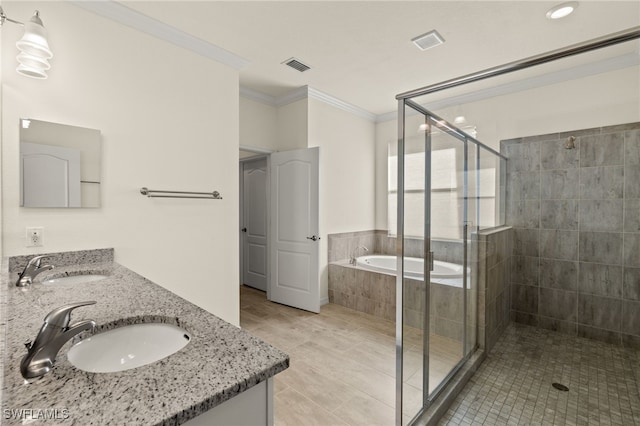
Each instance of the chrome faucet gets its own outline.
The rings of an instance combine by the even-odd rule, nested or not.
[[[95,300],[65,305],[55,309],[46,316],[43,324],[34,342],[27,342],[25,345],[28,351],[27,355],[23,356],[20,366],[21,375],[26,379],[41,377],[52,369],[58,353],[62,346],[68,341],[83,331],[94,330],[96,325],[95,321],[89,320],[85,320],[69,326],[71,311],[79,307],[96,304]]]
[[[357,255],[359,250],[362,249],[366,252],[368,252],[368,248],[364,246],[359,246],[355,248],[350,258],[350,264],[355,265],[356,265],[357,261]]]
[[[17,282],[16,281],[16,286],[21,287],[25,287],[31,284],[34,278],[39,274],[45,271],[53,269],[55,267],[52,265],[41,265],[41,260],[48,258],[44,255],[34,257],[30,260],[20,275]]]

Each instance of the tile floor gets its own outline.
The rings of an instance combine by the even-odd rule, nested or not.
[[[511,323],[479,369],[456,399],[439,423],[447,425],[640,425],[640,396],[636,376],[640,360],[637,353],[631,355],[619,347],[591,340],[573,337],[546,330]],[[275,422],[276,426],[293,425],[393,425],[395,397],[395,323],[332,304],[324,305],[320,314],[309,313],[266,301],[265,293],[246,287],[241,288],[241,327],[290,354],[292,367],[275,377]],[[422,347],[419,330],[407,329],[408,347],[405,351],[405,397],[408,403],[406,417],[416,412],[420,404],[420,361]],[[440,369],[432,375],[445,374],[458,358],[459,348],[454,341],[432,337],[438,353],[430,360]],[[568,392],[559,391],[550,386],[554,381],[570,387]]]
[[[620,347],[587,339],[572,337],[554,332],[512,323],[501,337],[484,362],[441,420],[440,425],[640,425],[640,402],[636,378],[637,366],[631,364],[630,356]],[[558,391],[551,386],[554,381],[569,387],[569,392]]]
[[[291,367],[275,377],[275,426],[352,425],[393,425],[395,400],[395,326],[393,322],[333,304],[323,306],[320,314],[309,313],[267,301],[264,293],[242,285],[240,322],[243,328],[289,354],[291,359]],[[406,410],[412,415],[418,412],[421,402],[421,364],[422,342],[420,330],[406,328],[405,369],[405,386]],[[461,351],[459,342],[433,336],[431,345],[436,348],[431,359],[432,387],[455,365]]]

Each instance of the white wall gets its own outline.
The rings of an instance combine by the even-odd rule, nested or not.
[[[20,36],[19,26],[7,25],[2,29],[2,122],[2,242],[5,255],[26,254],[107,247],[114,247],[117,261],[183,297],[234,324],[239,324],[238,263],[238,71],[92,14],[65,2],[4,2],[3,6],[9,16],[28,18],[38,8],[47,28],[54,56],[49,79],[41,81],[22,77],[15,73],[15,42]],[[102,207],[97,209],[28,209],[19,207],[18,178],[18,121],[21,116],[99,129],[103,137]],[[138,194],[141,186],[157,189],[204,191],[219,190],[224,200],[200,200],[150,199]],[[45,246],[36,250],[24,247],[25,226],[45,226]]]
[[[239,100],[239,108],[240,122],[239,137],[240,145],[276,151],[278,146],[278,140],[277,117],[278,111],[276,107],[241,96]]]
[[[368,230],[374,229],[375,157],[375,124],[367,120],[318,100],[311,98],[309,102],[309,147],[320,146],[320,222],[321,244],[320,253],[321,297],[328,299],[328,269],[327,265],[328,245],[327,234]]]
[[[1,146],[2,142],[3,126],[3,116],[0,109],[0,188],[3,188],[3,176],[2,158],[3,158]],[[2,196],[0,196],[0,259],[4,258],[4,252],[2,240],[3,240],[3,231],[2,227],[3,219],[2,208],[3,204],[2,200]],[[0,106],[3,105],[3,86],[1,83],[3,80],[3,56],[0,51]],[[0,30],[0,46],[2,46],[3,40],[2,33],[4,32]],[[4,303],[0,303],[0,309],[2,309],[1,307]],[[0,385],[2,385],[2,379],[0,379]],[[2,392],[0,389],[0,397],[2,396]],[[1,310],[0,314],[2,314]]]
[[[272,107],[276,112],[276,142],[272,145],[265,144],[260,147],[281,151],[320,146],[320,295],[324,302],[328,301],[327,234],[374,229],[375,161],[375,124],[369,121],[312,97],[308,97],[276,108],[267,105],[259,106],[256,101],[241,99],[240,110],[241,143],[246,122],[261,123],[269,120],[273,115]],[[253,124],[250,124],[246,134],[250,134]],[[253,133],[259,136],[259,128]],[[266,129],[271,127],[265,123]]]
[[[277,108],[277,119],[276,123],[277,129],[277,147],[279,151],[298,149],[307,147],[307,143],[309,130],[308,105],[308,99],[305,98],[292,103],[281,106]]]
[[[443,117],[452,120],[455,115],[464,115],[469,123],[477,126],[478,140],[499,151],[499,141],[505,139],[597,127],[640,121],[640,67],[636,66],[497,97],[434,112]],[[375,224],[377,229],[387,229],[387,147],[389,143],[397,140],[397,121],[379,122],[376,127],[376,208]]]

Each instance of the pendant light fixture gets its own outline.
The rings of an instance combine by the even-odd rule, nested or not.
[[[34,78],[43,79],[47,78],[46,71],[50,69],[50,65],[48,61],[53,55],[48,43],[46,30],[39,16],[39,12],[36,10],[30,20],[26,24],[6,17],[0,5],[0,27],[7,21],[24,26],[24,33],[21,39],[17,41],[16,45],[20,52],[17,58],[19,64],[17,68],[17,72],[22,75]]]

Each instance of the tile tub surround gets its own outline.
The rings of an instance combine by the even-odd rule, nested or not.
[[[107,279],[85,284],[60,284],[45,286],[38,283],[49,273],[42,273],[31,287],[24,291],[14,286],[13,275],[4,268],[2,278],[7,321],[2,334],[5,338],[3,409],[67,409],[71,417],[62,424],[181,424],[288,368],[289,359],[286,354],[244,331],[222,320],[116,263],[107,262],[57,268],[49,272],[74,274],[77,270],[110,272]],[[24,342],[33,339],[42,325],[42,320],[49,311],[64,304],[95,299],[98,304],[79,308],[72,315],[72,322],[91,318],[98,323],[98,332],[128,324],[146,322],[164,322],[178,325],[190,333],[192,340],[183,349],[160,361],[135,369],[114,373],[89,373],[76,369],[65,359],[69,344],[62,348],[53,370],[34,383],[26,385],[19,371],[19,361],[25,353]],[[19,424],[11,420],[5,420],[3,424]]]
[[[397,251],[397,238],[389,235],[387,230],[370,230],[364,231],[333,234],[328,234],[328,262],[334,262],[349,259],[353,254],[356,248],[362,246],[367,247],[369,251],[368,254],[373,254],[396,255]],[[436,260],[459,264],[463,264],[463,246],[461,241],[432,239],[431,248],[434,254]],[[424,243],[422,239],[406,238],[404,250],[406,256],[420,258],[424,258]],[[357,255],[364,255],[361,249]]]
[[[329,302],[391,321],[395,321],[396,309],[396,277],[393,275],[365,270],[350,264],[347,259],[329,264]],[[462,338],[462,319],[463,305],[461,288],[431,282],[430,333],[460,341]],[[421,280],[405,279],[405,301],[404,312],[405,324],[418,329],[422,329],[422,321],[424,310],[424,284]]]
[[[334,234],[328,235],[329,279],[328,290],[330,302],[389,320],[395,320],[395,276],[360,269],[349,264],[349,260],[357,247],[365,246],[369,250],[366,254],[360,249],[356,255],[373,254],[396,255],[397,237],[389,236],[387,230],[369,230],[365,231]],[[448,286],[432,283],[432,292],[430,312],[432,313],[431,332],[439,335],[458,340],[462,339],[462,292],[458,289]],[[422,329],[423,296],[419,295],[424,282],[406,278],[406,296],[405,317],[407,325]],[[435,259],[447,262],[462,264],[464,256],[462,241],[458,241],[433,239],[431,245]],[[424,258],[424,240],[407,238],[404,249],[406,256]]]
[[[514,139],[501,142],[501,152],[507,156],[507,224],[514,228],[514,254],[511,270],[511,314],[514,321],[580,336],[640,347],[640,274],[640,136],[640,122],[622,125]],[[576,149],[567,150],[563,146],[569,136],[576,136]]]
[[[347,259],[329,264],[329,302],[392,321],[395,320],[396,276],[364,270],[351,265]]]

